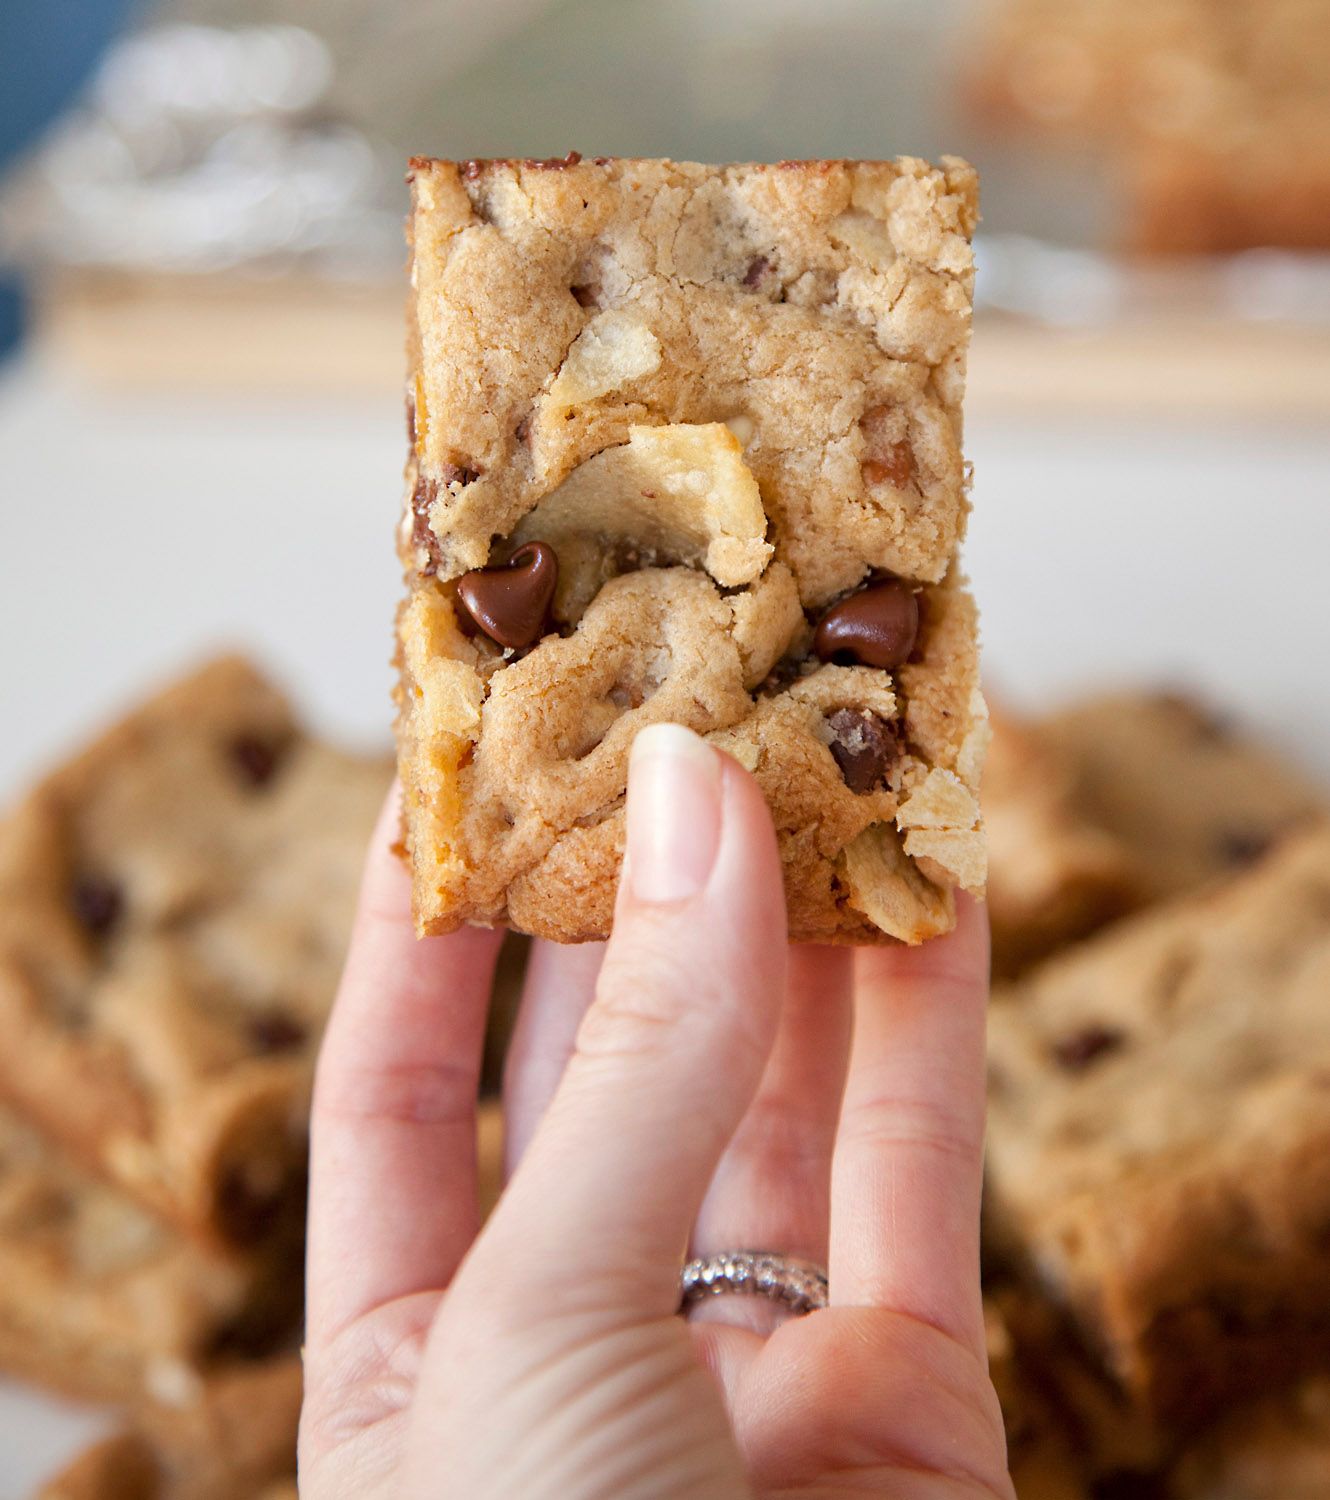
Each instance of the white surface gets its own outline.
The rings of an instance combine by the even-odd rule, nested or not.
[[[4,734],[0,736],[0,794],[7,798],[35,771],[138,691],[214,646],[230,642],[254,649],[291,686],[322,727],[368,744],[388,739],[391,621],[399,582],[392,547],[404,439],[401,413],[391,392],[377,408],[87,392],[30,363],[0,379],[0,592],[4,613],[0,650]],[[1323,663],[1330,644],[1330,433],[1306,427],[1123,427],[1116,422],[989,419],[974,413],[968,443],[978,471],[968,563],[983,607],[990,681],[1018,701],[1035,702],[1133,679],[1198,685],[1330,774],[1330,702]],[[77,1447],[89,1429],[62,1407],[18,1398],[0,1386],[0,1500],[24,1495],[37,1475]]]

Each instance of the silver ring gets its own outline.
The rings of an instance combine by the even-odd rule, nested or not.
[[[734,1293],[762,1296],[781,1303],[793,1313],[800,1315],[828,1307],[828,1271],[814,1263],[787,1257],[770,1251],[737,1250],[721,1252],[687,1261],[681,1272],[681,1312],[707,1297]]]

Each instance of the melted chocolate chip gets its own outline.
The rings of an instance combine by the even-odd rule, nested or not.
[[[465,465],[452,463],[445,463],[441,472],[442,483],[446,488],[455,485],[465,486],[472,483],[480,477],[480,471]]]
[[[117,923],[123,908],[123,896],[119,886],[100,876],[84,874],[74,880],[69,893],[70,906],[77,920],[90,935],[98,938],[105,937]]]
[[[900,754],[900,742],[897,729],[874,714],[848,709],[841,709],[828,716],[827,723],[833,734],[830,750],[850,791],[859,794],[868,792],[881,784],[888,769]]]
[[[436,573],[440,560],[439,539],[430,524],[430,513],[438,494],[437,483],[422,476],[417,482],[412,498],[412,544],[417,549],[424,549],[428,554],[428,560],[421,570],[426,576]]]
[[[408,399],[405,404],[406,425],[410,450],[414,452],[417,442],[416,407],[414,400]]]
[[[485,159],[469,159],[463,165],[461,174],[465,181],[473,181],[479,178],[485,169],[486,163]]]
[[[558,579],[558,560],[554,549],[544,542],[531,542],[519,547],[506,564],[469,571],[456,581],[460,624],[465,632],[469,624],[499,644],[510,649],[522,649],[534,643],[544,631]]]
[[[532,416],[529,411],[519,422],[514,431],[514,438],[520,443],[525,443],[529,440]]]
[[[1065,1069],[1072,1072],[1081,1072],[1104,1055],[1117,1051],[1125,1044],[1126,1036],[1120,1030],[1097,1023],[1093,1023],[1053,1044],[1052,1053],[1057,1062]]]
[[[306,1028],[295,1018],[281,1011],[275,1010],[251,1017],[247,1028],[251,1041],[258,1051],[268,1055],[293,1051],[303,1044],[308,1034]]]
[[[245,733],[235,736],[227,747],[230,760],[242,779],[247,785],[257,788],[266,785],[272,778],[277,769],[281,756],[281,746],[273,741],[254,734]]]
[[[601,290],[600,286],[594,282],[570,287],[570,292],[576,302],[583,308],[597,307]]]
[[[919,606],[916,594],[901,580],[889,576],[866,586],[843,599],[824,614],[814,635],[814,650],[821,661],[863,665],[886,669],[896,668],[909,659],[919,632]]]
[[[749,264],[742,280],[743,285],[750,288],[758,286],[770,267],[770,260],[765,256],[757,256]]]

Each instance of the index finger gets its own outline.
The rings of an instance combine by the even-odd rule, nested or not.
[[[981,904],[959,896],[956,931],[919,947],[863,950],[856,955],[855,1035],[833,1166],[830,1283],[832,1304],[879,1306],[914,1316],[982,1352],[984,1335],[979,1275],[979,1230],[985,1103],[985,1013],[989,986],[988,923]]]

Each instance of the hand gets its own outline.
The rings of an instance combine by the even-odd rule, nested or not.
[[[353,942],[319,1068],[314,1107],[305,1409],[300,1450],[302,1500],[548,1500],[636,1497],[1011,1497],[999,1409],[987,1374],[978,1266],[987,944],[981,909],[963,901],[956,933],[915,950],[788,949],[778,854],[767,808],[752,778],[687,731],[664,725],[639,734],[631,761],[625,870],[609,945],[535,947],[505,1084],[509,1184],[483,1230],[477,1207],[475,1108],[487,1000],[498,936],[476,929],[418,943],[411,935],[406,875],[388,852],[396,811],[386,808],[369,859]],[[685,1249],[769,1248],[829,1265],[831,1307],[784,1323],[758,1298],[722,1296],[679,1318],[677,1277]]]

